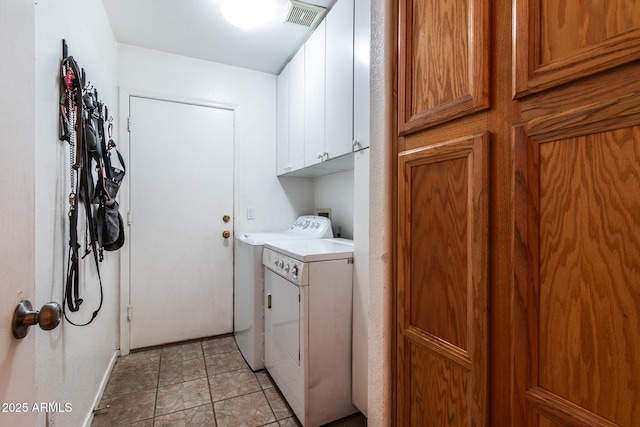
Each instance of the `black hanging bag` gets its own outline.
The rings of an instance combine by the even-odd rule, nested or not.
[[[112,251],[119,249],[124,243],[124,222],[119,212],[116,197],[125,174],[124,161],[111,137],[112,125],[107,109],[99,99],[96,89],[88,89],[85,85],[84,69],[81,72],[74,58],[68,55],[61,63],[60,139],[70,142],[70,174],[71,192],[69,196],[69,220],[70,234],[66,284],[63,302],[63,312],[68,322],[77,326],[85,326],[91,323],[96,317],[103,304],[103,292],[99,264],[103,259],[103,250]],[[92,251],[100,287],[100,304],[87,322],[79,324],[70,320],[66,312],[67,306],[70,312],[78,312],[84,300],[79,297],[79,262]],[[86,231],[85,254],[81,257],[78,228],[79,206],[80,201],[83,205],[86,218]],[[105,119],[108,118],[108,143],[104,131]]]

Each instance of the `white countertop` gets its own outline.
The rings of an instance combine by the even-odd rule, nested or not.
[[[345,239],[310,239],[306,240],[288,240],[265,242],[265,247],[303,262],[313,262],[351,258],[353,257],[353,241]]]

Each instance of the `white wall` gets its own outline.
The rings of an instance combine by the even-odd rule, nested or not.
[[[236,127],[238,134],[236,138],[234,203],[235,209],[234,226],[236,232],[286,230],[298,216],[313,211],[313,183],[310,179],[290,178],[275,178],[276,165],[276,75],[268,74],[126,45],[119,45],[119,84],[129,93],[181,100],[190,102],[217,103],[236,107]],[[255,220],[247,220],[247,207],[254,207]]]
[[[0,69],[0,168],[0,191],[3,201],[0,205],[0,299],[0,404],[25,402],[30,405],[36,400],[35,389],[35,335],[39,332],[32,328],[26,338],[18,340],[13,337],[10,327],[13,314],[19,300],[26,299],[36,303],[34,287],[35,217],[34,211],[35,203],[34,191],[35,181],[34,82],[34,4],[29,1],[0,0],[0,55],[3,59],[3,65]],[[5,426],[27,427],[36,425],[36,414],[30,412],[25,413],[11,412],[0,412],[0,425]]]
[[[363,414],[368,415],[368,327],[369,305],[369,204],[370,197],[369,193],[370,149],[364,149],[354,153],[354,193],[353,197],[354,211],[354,267],[353,290],[352,381],[352,388],[353,402]]]
[[[335,236],[341,231],[341,237],[351,239],[353,239],[354,203],[354,169],[342,172],[314,178],[314,201],[315,209],[331,208],[331,211],[333,232]]]
[[[390,256],[390,237],[391,233],[390,208],[391,193],[390,184],[391,158],[391,126],[390,121],[392,105],[388,100],[391,93],[387,83],[392,75],[390,56],[393,52],[392,15],[393,6],[389,0],[371,0],[372,31],[371,48],[371,117],[370,218],[369,237],[370,241],[369,294],[369,380],[368,417],[369,425],[373,427],[391,425],[391,404],[390,351],[391,317],[390,294],[391,285]]]
[[[62,303],[68,245],[68,221],[67,217],[69,188],[68,144],[58,140],[59,74],[61,55],[61,39],[66,39],[69,46],[69,52],[86,71],[88,79],[98,89],[100,97],[115,115],[117,111],[117,46],[100,0],[50,0],[35,2],[35,85],[36,181],[35,185],[36,205],[36,296],[34,306],[39,307],[50,300]],[[68,403],[72,405],[72,412],[53,414],[56,425],[80,426],[87,421],[106,375],[116,354],[118,291],[118,253],[106,253],[101,269],[104,291],[104,305],[93,323],[85,327],[75,327],[65,322],[51,332],[35,331],[36,341],[36,391],[38,401]],[[92,256],[81,261],[85,271],[81,273],[81,296],[84,300],[81,311],[69,315],[77,322],[86,322],[99,305],[99,287]],[[40,415],[39,425],[45,425],[44,415]]]

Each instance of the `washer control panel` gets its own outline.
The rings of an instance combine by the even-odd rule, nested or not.
[[[320,216],[307,215],[298,217],[294,224],[290,227],[289,232],[298,234],[302,234],[311,238],[332,238],[333,234],[330,220],[326,217]]]
[[[306,272],[305,264],[302,262],[268,248],[265,248],[263,252],[263,265],[270,270],[273,271],[287,280],[297,285],[305,285],[304,280]]]

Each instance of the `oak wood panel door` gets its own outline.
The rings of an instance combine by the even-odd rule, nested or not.
[[[518,97],[523,119],[513,130],[513,226],[513,384],[512,425],[519,426],[635,426],[640,420],[640,222],[640,71],[636,60],[640,57],[640,4],[636,1],[551,2],[547,0],[517,1],[514,76],[514,96]]]
[[[399,133],[404,134],[431,126],[487,108],[489,104],[488,82],[489,74],[488,52],[489,46],[488,0],[400,0],[399,95]]]
[[[487,272],[488,224],[487,133],[405,152],[399,158],[399,174],[402,179],[399,188],[400,204],[399,209],[402,241],[398,248],[398,319],[400,327],[398,396],[399,402],[397,425],[427,426],[468,425],[482,426],[487,424],[487,368],[488,324],[487,320],[488,284]]]
[[[398,160],[395,175],[395,297],[394,426],[462,425],[523,426],[640,426],[640,212],[640,4],[637,0],[591,1],[514,0],[510,2],[488,1],[477,7],[474,1],[452,3],[423,0],[397,0],[398,27],[395,154]],[[463,206],[462,176],[468,176],[467,190],[481,184],[477,174],[466,174],[459,157],[446,155],[433,163],[432,153],[465,139],[463,135],[482,135],[487,164],[482,179],[487,181],[486,291],[488,316],[472,317],[482,309],[466,303],[460,278],[475,246],[463,247],[462,218],[481,218],[484,212]],[[489,337],[485,354],[464,352],[477,336],[460,328],[464,318]],[[469,72],[469,62],[461,62],[477,42],[485,48],[477,61],[489,70],[486,81]],[[481,369],[480,360],[486,360],[487,397],[464,400],[464,392],[477,393],[479,384],[474,377]],[[491,26],[482,42],[469,36],[482,15]],[[481,90],[464,92],[463,83]],[[470,99],[484,99],[484,103],[469,104]],[[448,194],[447,202],[432,206]],[[468,97],[469,92],[488,96]]]
[[[524,128],[516,128],[514,141],[517,179],[515,206],[516,239],[514,265],[516,289],[514,310],[517,327],[514,337],[517,387],[516,422],[525,419],[527,423],[513,425],[634,426],[640,419],[640,349],[637,342],[640,335],[640,161],[640,127],[636,126],[542,142],[527,138]]]
[[[515,0],[514,55],[514,93],[517,97],[547,89],[610,69],[635,60],[640,59],[640,46],[637,42],[640,37],[640,4],[634,0],[614,1],[603,0],[582,2],[574,1],[539,0]]]

